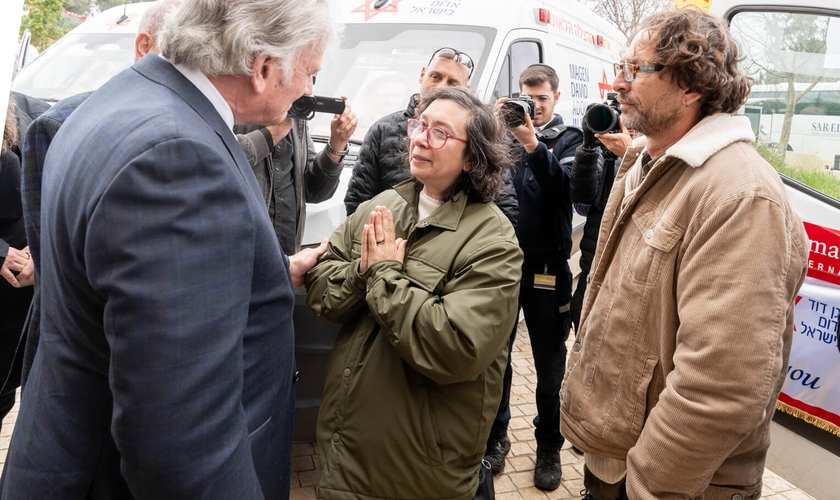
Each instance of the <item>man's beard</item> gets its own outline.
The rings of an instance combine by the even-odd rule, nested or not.
[[[675,125],[682,117],[681,108],[669,106],[668,99],[669,95],[664,96],[653,105],[642,109],[638,106],[638,102],[622,97],[620,98],[621,102],[634,106],[631,113],[624,112],[621,117],[622,122],[628,129],[635,130],[639,133],[652,137],[661,135]]]

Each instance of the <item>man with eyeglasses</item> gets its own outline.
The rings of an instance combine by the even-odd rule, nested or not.
[[[526,113],[525,124],[508,129],[521,148],[520,159],[515,167],[513,180],[519,208],[516,234],[525,256],[520,294],[520,300],[531,343],[537,379],[536,395],[537,415],[534,420],[537,445],[534,485],[542,490],[555,490],[560,484],[561,474],[560,449],[564,442],[560,429],[559,392],[565,370],[566,352],[565,341],[569,334],[572,277],[568,262],[571,250],[572,208],[570,197],[570,176],[576,148],[583,143],[582,130],[564,125],[561,115],[553,113],[560,96],[558,76],[554,69],[544,64],[534,64],[523,71],[519,78],[520,93],[532,97],[535,108],[533,121]],[[509,359],[506,371],[503,399],[489,438],[485,458],[497,474],[504,469],[506,455],[510,448],[507,430],[510,417],[509,394],[512,374]],[[497,102],[497,112],[503,118],[505,97]],[[511,333],[511,345],[515,333]]]
[[[359,204],[372,198],[381,192],[411,177],[410,172],[403,165],[404,144],[406,137],[407,120],[415,118],[415,108],[426,93],[435,88],[451,86],[470,88],[469,80],[474,69],[473,59],[467,54],[456,49],[445,47],[435,51],[426,66],[421,69],[419,79],[420,86],[419,93],[412,95],[406,108],[382,117],[373,124],[368,131],[359,152],[359,157],[352,174],[345,197],[345,206],[348,216],[354,213]],[[505,196],[497,204],[502,211],[515,225],[517,209],[512,187],[508,184]]]
[[[752,79],[738,70],[741,53],[723,21],[706,13],[688,9],[657,14],[644,21],[637,36],[632,37],[613,83],[626,126],[643,134],[626,151],[603,216],[597,249],[561,396],[562,433],[585,454],[584,483],[587,500],[682,498],[759,499],[769,439],[768,429],[788,366],[795,296],[805,277],[808,243],[802,224],[791,207],[777,172],[753,150],[754,135],[748,118],[735,114],[748,97]]]

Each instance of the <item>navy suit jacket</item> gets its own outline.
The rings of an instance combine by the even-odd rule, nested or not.
[[[109,81],[82,104],[61,127],[48,151],[43,176],[41,218],[41,338],[21,404],[0,487],[3,499],[275,499],[288,497],[294,405],[294,374],[292,312],[294,299],[286,260],[276,239],[251,168],[234,136],[209,101],[180,72],[158,56],[148,56]]]

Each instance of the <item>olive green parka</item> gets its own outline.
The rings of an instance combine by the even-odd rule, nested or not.
[[[476,493],[479,467],[490,428],[499,405],[510,332],[516,320],[519,284],[523,257],[510,222],[494,204],[468,202],[465,192],[458,193],[425,219],[417,221],[417,192],[413,181],[406,181],[366,202],[332,234],[327,253],[307,275],[308,303],[316,315],[344,325],[330,356],[316,433],[320,476],[317,496],[326,499],[431,499],[470,500]],[[404,264],[396,260],[378,261],[362,274],[358,273],[363,228],[376,204],[392,210],[396,236],[408,240]]]

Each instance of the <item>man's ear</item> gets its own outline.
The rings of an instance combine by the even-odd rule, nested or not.
[[[261,54],[254,58],[252,65],[251,82],[253,90],[257,94],[261,94],[268,89],[270,78],[275,71],[280,71],[279,67],[274,62],[272,58],[265,54]]]
[[[157,52],[154,41],[148,33],[144,32],[139,32],[135,38],[135,63],[149,52]]]
[[[561,93],[559,90],[554,94],[553,98],[555,106],[559,100]]]
[[[694,91],[685,91],[685,95],[683,99],[684,106],[689,106],[700,99],[702,97],[701,93]]]
[[[421,67],[420,77],[419,75],[418,83],[422,83],[422,80],[425,74],[426,69],[425,65],[422,69]]]

